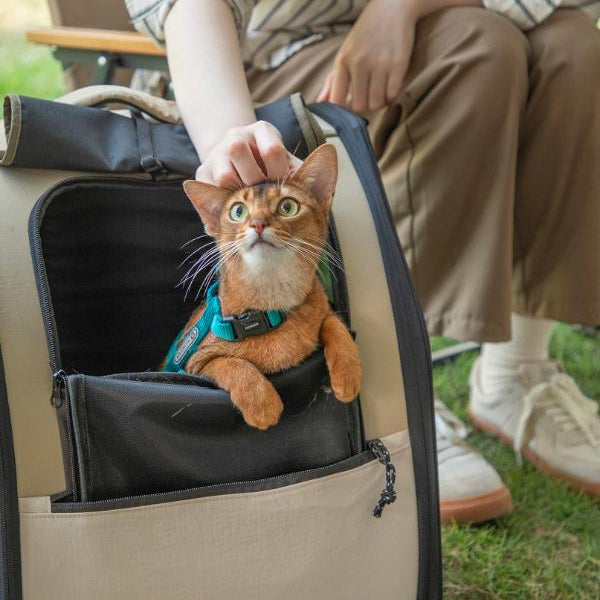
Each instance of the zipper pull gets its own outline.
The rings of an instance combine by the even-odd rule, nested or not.
[[[53,380],[52,393],[50,401],[51,405],[55,408],[60,408],[63,404],[64,400],[66,396],[66,373],[61,369],[53,373]]]
[[[396,477],[396,470],[394,465],[392,464],[390,455],[388,450],[381,440],[377,439],[368,442],[368,447],[379,462],[385,466],[386,476],[386,484],[372,513],[374,517],[381,518],[383,510],[386,505],[391,504],[396,500],[397,496],[394,488]]]

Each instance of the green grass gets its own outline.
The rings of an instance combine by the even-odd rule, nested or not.
[[[569,490],[564,484],[553,481],[540,474],[527,463],[521,469],[516,465],[512,451],[485,434],[473,431],[468,440],[495,466],[513,494],[515,509],[511,515],[488,524],[467,527],[449,526],[443,528],[443,545],[446,599],[501,600],[598,600],[600,596],[600,505],[587,497]],[[551,354],[561,361],[586,394],[596,399],[600,398],[600,339],[590,338],[565,326],[558,326],[554,333],[551,344]],[[465,420],[468,395],[468,374],[475,355],[471,353],[460,356],[453,364],[437,367],[434,371],[434,382],[437,395],[459,416]],[[432,341],[436,349],[446,345],[447,341],[438,338]]]
[[[0,98],[9,93],[33,96],[49,99],[53,99],[64,94],[61,64],[53,58],[51,51],[48,47],[35,45],[27,43],[22,32],[4,30],[0,30]]]
[[[562,484],[548,480],[526,464],[521,470],[516,466],[512,452],[487,436],[474,431],[469,439],[498,469],[504,480],[512,490],[515,506],[513,514],[496,522],[480,526],[443,528],[443,542],[446,599],[451,600],[598,600],[600,596],[600,507],[589,499],[570,491]],[[60,65],[53,59],[49,49],[26,44],[21,34],[0,31],[0,93],[12,92],[52,99],[64,93]],[[566,327],[559,327],[553,336],[551,353],[563,362],[569,373],[575,376],[585,393],[596,399],[600,398],[600,340],[588,338]],[[468,393],[467,381],[474,354],[460,356],[453,364],[437,368],[434,377],[437,393],[460,417],[465,418]],[[437,349],[449,342],[435,338],[433,345]]]

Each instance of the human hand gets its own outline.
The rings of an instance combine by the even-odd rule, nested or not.
[[[196,171],[196,180],[208,183],[224,188],[235,189],[241,186],[252,186],[266,180],[281,181],[302,164],[301,160],[294,156],[286,150],[280,132],[271,124],[265,121],[258,121],[252,124],[230,129],[219,143],[210,150],[204,162]]]
[[[333,69],[328,76],[324,86],[318,97],[318,101],[328,101],[338,104],[348,106],[357,112],[380,109],[392,102],[400,92],[411,58],[418,12],[410,0],[372,0],[367,5],[354,25],[337,53]]]

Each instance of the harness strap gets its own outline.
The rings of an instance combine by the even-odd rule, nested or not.
[[[203,314],[187,332],[181,331],[173,343],[167,355],[163,372],[185,372],[185,366],[190,357],[196,352],[203,339],[211,332],[217,337],[231,342],[240,341],[250,336],[262,334],[267,332],[283,323],[287,315],[287,311],[272,310],[266,311],[251,310],[239,315],[222,316],[220,301],[218,295],[218,282],[214,282],[207,291],[205,308]]]

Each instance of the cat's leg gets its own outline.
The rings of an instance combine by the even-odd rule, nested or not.
[[[229,392],[233,403],[241,410],[245,422],[249,425],[263,430],[278,423],[283,408],[283,404],[279,395],[273,386],[259,370],[251,363],[242,359],[230,357],[219,357],[211,360],[202,367],[200,374],[207,376],[214,380],[217,385]]]
[[[321,327],[320,336],[324,349],[331,382],[332,389],[337,399],[343,402],[349,402],[355,399],[358,395],[361,383],[361,369],[358,349],[355,343],[343,322],[335,314],[330,313],[325,319]]]

